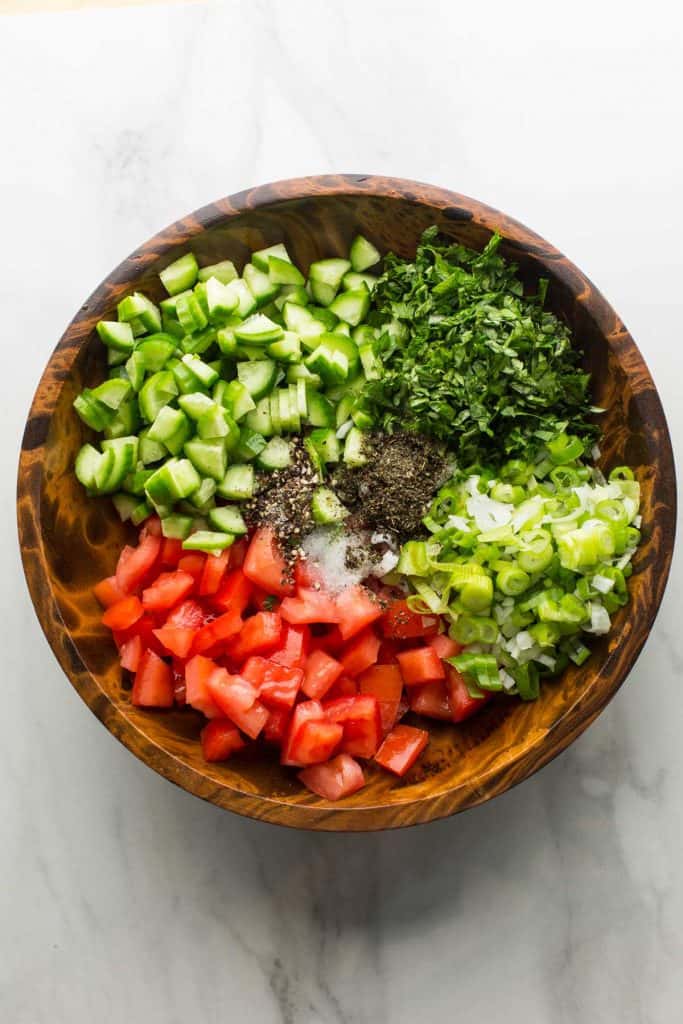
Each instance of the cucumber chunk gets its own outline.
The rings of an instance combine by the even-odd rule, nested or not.
[[[333,490],[326,487],[318,487],[311,498],[311,509],[314,521],[320,524],[331,524],[340,522],[350,514]]]
[[[361,273],[371,267],[376,265],[381,259],[381,255],[375,246],[367,239],[361,235],[357,235],[352,242],[349,254],[352,268],[356,272]]]
[[[209,523],[215,530],[239,536],[247,533],[247,528],[241,513],[236,506],[227,505],[211,509],[208,514]]]

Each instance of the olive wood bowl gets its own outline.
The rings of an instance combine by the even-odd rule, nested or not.
[[[35,610],[54,653],[74,687],[104,725],[138,757],[160,774],[192,793],[243,815],[297,828],[362,831],[406,826],[438,819],[484,802],[529,777],[567,747],[599,714],[625,680],[650,631],[663,594],[672,556],[676,497],[672,447],[661,403],[643,358],[621,320],[587,278],[556,249],[515,220],[470,198],[426,184],[375,176],[343,175],[295,179],[258,187],[218,201],[182,219],[152,238],[113,271],[79,310],[51,356],[36,392],[23,437],[18,483],[18,525],[23,563]],[[449,238],[480,250],[495,230],[504,237],[503,253],[518,263],[523,278],[532,286],[541,276],[549,278],[548,304],[572,329],[592,374],[595,403],[607,409],[602,417],[601,464],[606,470],[619,463],[631,466],[642,486],[643,541],[635,557],[629,604],[617,613],[610,634],[596,641],[591,659],[543,686],[541,698],[532,704],[505,697],[492,702],[471,720],[459,726],[430,722],[430,746],[407,776],[399,780],[370,764],[366,787],[335,805],[317,798],[300,785],[291,769],[280,768],[274,752],[255,746],[224,764],[205,764],[198,743],[202,717],[190,709],[151,713],[134,707],[91,586],[112,571],[128,534],[107,499],[89,500],[72,472],[75,454],[88,435],[71,406],[81,388],[102,378],[105,354],[94,329],[98,319],[113,317],[117,301],[136,288],[162,298],[159,270],[190,248],[204,265],[228,257],[241,266],[254,250],[282,240],[300,267],[322,257],[345,253],[357,231],[367,235],[380,249],[411,257],[422,230],[433,223]]]

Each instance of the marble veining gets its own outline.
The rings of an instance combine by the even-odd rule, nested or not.
[[[4,147],[0,165],[3,445],[2,504],[6,542],[2,552],[4,724],[0,755],[0,1020],[13,1024],[119,1024],[124,1021],[171,1024],[245,1018],[264,1024],[401,1024],[450,1018],[503,1024],[671,1024],[683,1015],[681,744],[683,647],[680,558],[650,640],[624,689],[580,740],[536,777],[492,803],[447,821],[388,835],[307,835],[242,820],[179,791],[136,762],[97,722],[64,680],[38,629],[23,582],[14,537],[14,464],[29,401],[48,354],[76,308],[111,267],[164,224],[214,198],[269,179],[342,170],[387,173],[435,182],[471,194],[520,218],[565,251],[597,283],[627,322],[659,385],[675,445],[682,444],[680,302],[683,149],[677,129],[681,77],[681,14],[660,0],[642,10],[581,3],[551,18],[542,4],[466,6],[436,1],[327,4],[230,1],[0,18],[0,83]]]

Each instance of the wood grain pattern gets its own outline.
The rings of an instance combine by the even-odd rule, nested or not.
[[[529,777],[571,743],[602,710],[625,679],[646,640],[662,598],[673,550],[676,493],[672,450],[662,407],[648,370],[624,324],[586,277],[552,246],[516,221],[467,197],[424,184],[373,176],[327,176],[278,182],[225,198],[175,223],[136,251],[101,284],[76,315],[54,352],[37,389],[25,432],[19,467],[18,516],[22,556],[32,599],[45,634],[68,678],[104,725],[154,770],[196,795],[242,814],[291,827],[332,830],[367,830],[404,826],[436,819],[481,803]],[[126,533],[106,500],[89,501],[71,473],[75,453],[87,434],[70,407],[80,387],[101,377],[103,351],[93,329],[97,320],[113,313],[117,300],[137,287],[161,298],[158,270],[189,248],[205,263],[229,257],[241,265],[254,249],[283,240],[298,264],[306,266],[321,256],[345,253],[355,232],[362,231],[381,249],[412,256],[421,230],[436,222],[446,236],[481,249],[495,229],[504,236],[504,254],[516,260],[526,280],[550,277],[549,305],[567,321],[584,349],[594,381],[595,401],[604,407],[603,466],[625,463],[633,468],[643,488],[643,541],[635,560],[630,603],[617,614],[612,632],[596,644],[596,652],[584,667],[569,669],[559,681],[545,685],[541,699],[531,705],[499,698],[465,726],[431,725],[432,739],[425,755],[408,776],[400,781],[370,767],[366,789],[334,806],[307,793],[266,751],[252,749],[225,765],[204,765],[197,743],[201,717],[191,712],[146,713],[131,706],[114,651],[90,588],[96,580],[111,572]]]

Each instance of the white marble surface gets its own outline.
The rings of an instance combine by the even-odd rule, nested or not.
[[[451,186],[507,210],[557,244],[593,278],[628,322],[658,382],[677,446],[683,442],[681,312],[683,148],[681,142],[681,19],[673,4],[378,2],[245,2],[0,18],[1,213],[2,495],[3,728],[0,749],[0,1019],[7,1024],[170,1024],[247,1019],[264,1024],[398,1024],[446,1019],[493,1024],[670,1024],[683,1018],[682,613],[680,558],[649,644],[630,680],[602,717],[568,752],[531,781],[488,806],[434,826],[378,836],[305,835],[241,820],[177,790],[144,767],[106,733],[66,683],[40,632],[24,586],[14,537],[14,465],[25,414],[45,359],[76,308],[114,264],[164,224],[220,195],[284,176],[338,170],[391,173]]]

